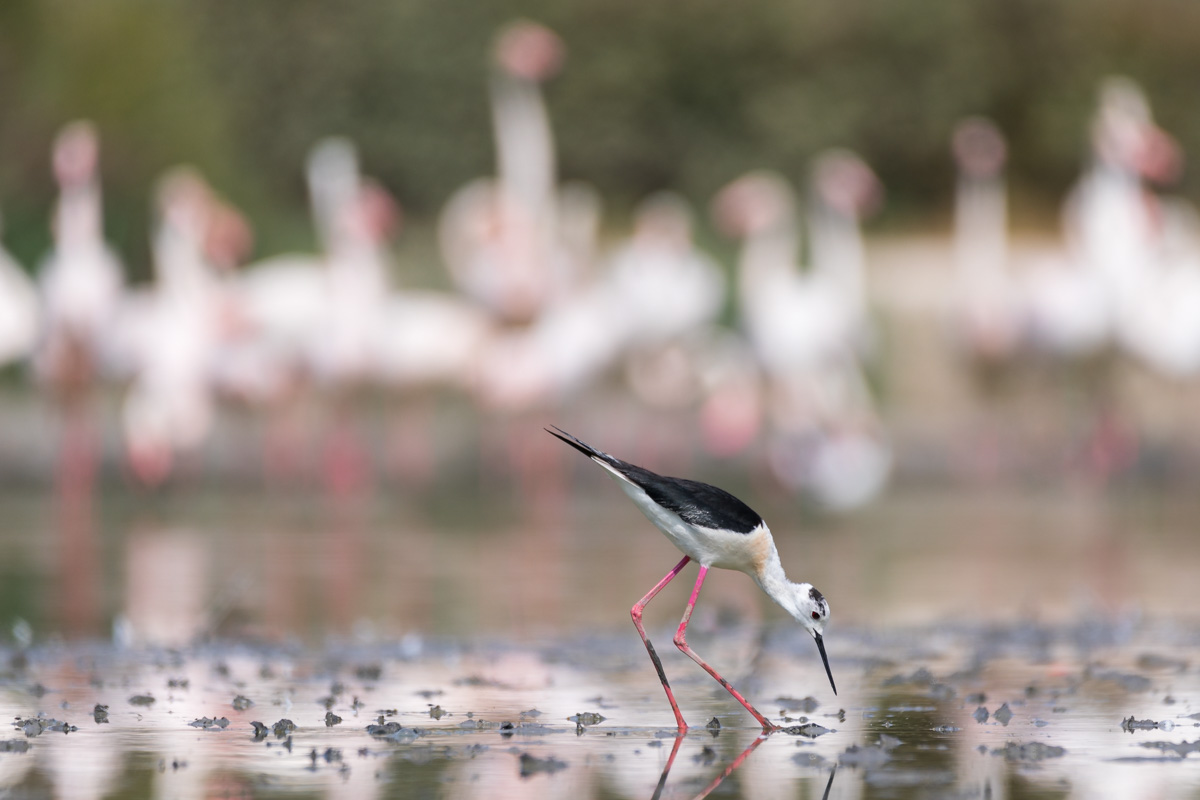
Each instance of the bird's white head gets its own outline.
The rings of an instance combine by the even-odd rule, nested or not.
[[[814,639],[819,651],[833,690],[836,696],[837,691],[829,664],[823,641],[824,627],[829,617],[829,605],[825,598],[811,583],[795,583],[790,585],[791,593],[790,603],[784,606],[804,627]]]

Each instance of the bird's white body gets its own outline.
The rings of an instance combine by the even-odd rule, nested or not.
[[[683,553],[701,565],[739,571],[757,578],[767,562],[778,557],[770,531],[764,522],[748,534],[726,530],[697,527],[685,521],[677,514],[653,501],[644,489],[638,486],[612,467],[597,459],[593,459],[611,474],[625,493],[656,527]]]

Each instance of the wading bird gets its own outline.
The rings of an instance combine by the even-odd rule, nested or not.
[[[556,428],[548,432],[580,451],[607,471],[642,511],[685,556],[656,586],[632,607],[631,614],[668,697],[681,732],[688,729],[670,687],[659,658],[642,625],[643,608],[693,559],[699,564],[699,574],[674,640],[675,645],[716,679],[769,732],[779,728],[757,711],[741,694],[686,643],[686,629],[706,575],[711,567],[739,570],[751,576],[766,594],[798,620],[814,638],[835,694],[836,689],[821,635],[829,615],[828,602],[810,583],[794,583],[786,577],[771,534],[762,518],[737,498],[719,488],[699,482],[663,476],[615,458]]]

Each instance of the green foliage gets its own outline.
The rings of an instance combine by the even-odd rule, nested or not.
[[[655,189],[674,186],[702,205],[720,185],[747,169],[770,166],[801,182],[814,153],[831,145],[854,148],[878,169],[888,188],[890,220],[903,224],[944,215],[952,183],[946,138],[959,117],[979,112],[994,117],[1011,138],[1013,182],[1035,208],[1053,208],[1082,163],[1086,126],[1100,77],[1126,73],[1144,83],[1160,121],[1192,152],[1200,152],[1200,106],[1194,100],[1200,62],[1200,5],[1190,0],[763,0],[672,3],[596,0],[475,3],[468,0],[7,0],[0,4],[0,93],[7,107],[0,128],[0,206],[5,211],[7,244],[28,264],[44,252],[53,190],[48,168],[48,148],[56,128],[73,118],[91,117],[102,129],[109,234],[144,275],[150,190],[156,175],[171,164],[193,162],[255,222],[261,254],[311,246],[301,167],[306,150],[321,136],[344,133],[359,142],[365,167],[398,194],[411,216],[431,221],[453,189],[493,168],[486,80],[492,36],[501,23],[523,15],[558,30],[569,47],[565,70],[546,87],[564,176],[593,182],[618,209]]]

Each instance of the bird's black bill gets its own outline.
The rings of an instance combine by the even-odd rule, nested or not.
[[[822,659],[833,690],[835,695],[837,694],[836,686],[832,674],[822,637],[820,633],[814,633],[814,638]]]

